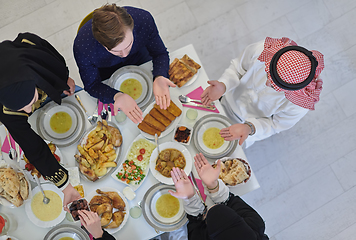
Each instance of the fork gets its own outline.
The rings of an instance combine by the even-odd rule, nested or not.
[[[78,95],[75,95],[75,97],[78,102],[83,109],[85,113],[87,116],[88,121],[92,124],[92,125],[96,123],[97,117],[95,117],[94,113],[93,116],[90,116],[86,110],[86,109],[83,104]]]

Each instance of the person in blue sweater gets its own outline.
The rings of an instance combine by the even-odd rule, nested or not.
[[[101,82],[107,79],[118,69],[124,66],[131,65],[140,65],[151,60],[153,63],[153,91],[156,102],[161,108],[165,109],[169,106],[170,98],[169,87],[176,87],[168,78],[169,62],[169,58],[167,50],[160,36],[154,20],[151,14],[147,11],[142,9],[131,7],[120,7],[115,4],[107,4],[93,11],[93,18],[86,23],[79,31],[75,39],[73,49],[75,58],[85,90],[92,96],[98,99],[104,103],[114,103],[114,114],[120,109],[135,123],[141,122],[143,118],[141,109],[137,105],[134,99],[127,95]]]

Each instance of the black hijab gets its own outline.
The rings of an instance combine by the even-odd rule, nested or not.
[[[69,72],[64,59],[55,49],[54,47],[45,40],[34,34],[28,33],[20,33],[14,41],[3,41],[0,45],[0,103],[13,110],[17,110],[30,103],[34,95],[34,88],[30,87],[27,94],[21,94],[31,83],[41,89],[53,100],[60,105],[61,101],[61,93],[65,90],[69,90],[67,83]],[[6,103],[9,105],[9,99],[16,101],[11,107],[6,105]],[[30,101],[27,100],[32,93]],[[21,104],[22,107],[18,108]]]

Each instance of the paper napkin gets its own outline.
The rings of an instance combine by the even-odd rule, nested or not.
[[[203,92],[204,91],[202,87],[201,86],[199,87],[191,92],[192,93],[190,93],[186,95],[192,99],[197,100],[201,100],[201,97],[200,97]],[[219,113],[218,109],[216,107],[216,110],[211,110],[199,107],[187,105],[186,106],[183,102],[182,104],[185,108],[186,107],[194,108],[198,110],[210,111],[211,112]]]

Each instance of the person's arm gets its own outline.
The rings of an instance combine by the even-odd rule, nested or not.
[[[54,183],[56,186],[62,190],[67,187],[69,178],[68,171],[63,167],[59,164],[51,152],[48,146],[41,137],[36,134],[31,128],[30,124],[27,121],[27,116],[8,115],[0,111],[0,120],[5,126],[8,130],[15,141],[19,144],[30,163],[34,165],[39,172],[47,179]],[[2,110],[2,105],[0,105],[0,106]]]
[[[272,135],[291,128],[302,118],[306,115],[309,110],[296,105],[292,103],[288,103],[288,107],[277,113],[269,117],[257,118],[248,118],[244,120],[252,123],[255,128],[255,134],[248,137],[249,141],[255,141],[263,139]]]
[[[218,80],[220,82],[224,83],[226,88],[226,92],[239,86],[240,82],[240,80],[249,68],[253,65],[260,54],[262,52],[263,48],[264,41],[261,41],[254,44],[247,46],[241,55],[241,56],[232,60],[230,66],[226,69],[222,75]]]
[[[146,46],[149,53],[152,58],[153,66],[152,74],[153,74],[154,79],[158,77],[158,76],[162,76],[166,78],[169,78],[168,69],[169,71],[169,58],[167,49],[164,44],[160,36],[156,25],[154,19],[150,13],[146,11],[147,15],[146,16],[145,27],[147,31],[148,37]]]
[[[101,78],[99,72],[99,70],[95,63],[95,59],[97,54],[95,51],[106,51],[104,47],[100,46],[96,46],[92,39],[87,39],[86,34],[92,34],[90,29],[83,29],[77,36],[74,42],[73,51],[74,55],[85,90],[92,96],[98,99],[104,103],[113,103],[115,94],[119,92],[119,91],[103,83]],[[99,48],[102,47],[102,49]]]

